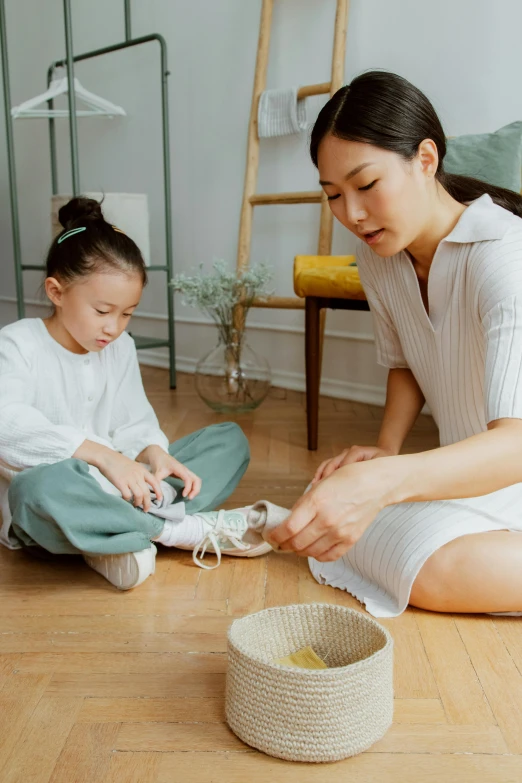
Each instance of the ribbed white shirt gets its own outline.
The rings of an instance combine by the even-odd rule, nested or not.
[[[456,442],[485,430],[488,422],[501,418],[522,418],[522,220],[493,203],[489,195],[484,195],[466,209],[452,232],[439,244],[431,266],[428,281],[429,317],[422,299],[419,284],[411,259],[405,251],[391,257],[381,258],[362,242],[358,250],[358,262],[361,280],[373,314],[378,362],[387,367],[409,367],[418,382],[440,431],[441,446]]]
[[[10,516],[7,500],[8,483],[17,472],[41,464],[51,464],[71,457],[84,440],[92,440],[120,452],[133,459],[147,446],[155,444],[168,449],[168,439],[160,429],[157,418],[144,392],[134,341],[126,332],[101,351],[78,355],[67,350],[51,337],[43,321],[37,318],[20,320],[0,330],[0,508],[3,518],[0,542],[10,546],[8,535]]]

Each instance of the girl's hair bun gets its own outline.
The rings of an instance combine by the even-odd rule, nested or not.
[[[58,215],[60,223],[64,229],[69,229],[74,228],[87,221],[104,221],[101,205],[98,201],[86,197],[80,196],[72,199],[60,208]]]
[[[57,278],[66,285],[96,272],[122,272],[126,274],[139,274],[144,286],[147,281],[146,267],[141,252],[135,243],[128,235],[117,229],[104,218],[100,202],[80,195],[72,199],[60,208],[58,215],[63,229],[52,241],[48,254],[46,264],[47,277]]]

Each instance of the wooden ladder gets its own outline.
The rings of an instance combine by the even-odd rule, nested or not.
[[[249,267],[252,233],[253,211],[255,206],[279,204],[305,204],[316,203],[321,204],[321,210],[318,249],[318,255],[327,255],[331,254],[333,219],[324,191],[294,192],[271,194],[256,194],[256,190],[259,160],[258,107],[260,96],[265,91],[269,51],[272,12],[274,0],[263,0],[256,63],[253,93],[248,133],[247,160],[240,224],[237,261],[238,273]],[[302,87],[298,92],[298,99],[321,94],[333,94],[342,86],[343,82],[348,10],[348,0],[337,0],[332,58],[331,81]],[[304,309],[304,298],[272,296],[254,302],[254,306],[284,309]]]

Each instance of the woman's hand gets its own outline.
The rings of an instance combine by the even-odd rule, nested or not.
[[[140,460],[148,463],[155,478],[160,481],[170,476],[180,478],[184,483],[184,488],[182,492],[182,497],[191,500],[197,496],[201,489],[201,479],[181,463],[158,446],[150,446],[139,455]]]
[[[295,504],[288,519],[271,533],[270,542],[278,545],[280,549],[293,551],[302,556],[313,557],[322,562],[335,561],[356,543],[381,510],[387,505],[394,489],[400,480],[394,460],[376,460],[350,464],[339,468],[327,478],[317,483]]]
[[[394,456],[395,452],[387,449],[371,446],[359,446],[355,445],[350,448],[346,449],[340,454],[335,457],[321,463],[316,472],[312,481],[312,485],[328,477],[341,467],[358,462],[366,461],[388,456]]]
[[[162,497],[160,480],[142,464],[138,463],[118,452],[109,449],[105,449],[102,456],[97,460],[96,464],[101,473],[120,491],[124,500],[132,502],[134,506],[143,508],[143,512],[148,512],[151,505],[151,488],[160,500]]]

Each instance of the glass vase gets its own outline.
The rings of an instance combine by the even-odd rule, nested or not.
[[[265,398],[271,386],[271,372],[267,361],[252,350],[245,340],[226,342],[220,337],[218,345],[197,364],[195,374],[195,383],[198,394],[209,407],[218,412],[229,413],[238,413],[251,411],[258,407]]]

